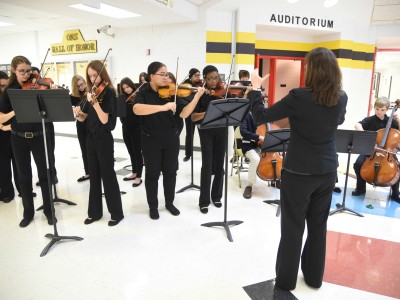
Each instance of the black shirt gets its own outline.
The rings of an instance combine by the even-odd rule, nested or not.
[[[140,117],[133,113],[133,105],[135,101],[136,100],[132,101],[127,101],[125,102],[126,110],[126,116],[124,117],[120,117],[120,119],[121,123],[125,126],[132,126],[139,125],[140,123]],[[137,93],[135,96],[135,100],[136,99]],[[128,95],[127,98],[129,97]]]
[[[110,131],[114,130],[115,125],[116,115],[116,94],[114,90],[107,85],[102,92],[97,98],[98,103],[103,111],[104,112],[109,114],[108,121],[105,125],[101,122],[93,106],[86,100],[86,96],[84,96],[83,101],[82,108],[81,108],[83,112],[88,114],[87,119],[87,127],[88,131],[93,132],[98,132],[100,129],[105,128]]]
[[[148,133],[169,130],[177,127],[176,118],[180,118],[179,116],[185,106],[184,102],[181,98],[177,97],[176,102],[176,110],[175,115],[171,110],[159,112],[153,114],[140,116],[141,123],[141,127],[143,132]],[[174,97],[163,99],[159,97],[158,93],[151,88],[150,83],[144,87],[136,94],[135,98],[134,105],[138,104],[155,105],[163,105],[167,102],[174,102]]]
[[[194,112],[199,113],[206,112],[208,108],[210,102],[214,100],[215,100],[219,99],[207,93],[204,93],[200,98],[198,103],[194,111]],[[200,123],[204,120],[202,118],[201,120],[194,122],[197,124],[202,124]]]
[[[385,115],[383,120],[379,119],[376,115],[372,115],[374,116],[367,117],[363,119],[363,120],[359,122],[362,126],[364,130],[373,131],[377,131],[380,129],[386,128],[387,123],[389,119],[390,118],[386,115]],[[398,129],[399,129],[397,120],[392,120],[391,128]]]
[[[42,125],[41,123],[17,123],[17,117],[19,116],[15,116],[12,118],[7,122],[4,124],[11,124],[11,126],[12,130],[22,132],[40,132],[43,130]],[[0,112],[5,113],[5,114],[10,112],[14,110],[11,104],[10,98],[8,94],[8,90],[11,89],[23,89],[17,81],[14,82],[7,87],[6,88],[0,100]]]

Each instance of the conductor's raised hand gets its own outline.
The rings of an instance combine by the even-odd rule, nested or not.
[[[252,72],[251,77],[251,82],[253,87],[257,89],[261,88],[261,86],[265,86],[270,75],[271,74],[268,74],[261,78],[259,75],[259,71],[257,68]]]

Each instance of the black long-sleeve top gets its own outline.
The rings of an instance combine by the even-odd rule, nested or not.
[[[244,154],[248,151],[257,147],[257,143],[259,138],[258,134],[256,134],[256,131],[257,127],[251,114],[249,113],[248,113],[242,122],[240,126],[240,132],[243,138],[242,141],[242,150]]]
[[[341,93],[339,101],[336,106],[329,107],[318,104],[313,100],[314,93],[309,88],[298,88],[290,91],[289,94],[269,108],[265,108],[262,102],[262,97],[260,92],[250,90],[249,95],[253,116],[257,124],[275,121],[288,117],[290,124],[291,134],[284,164],[284,169],[296,173],[308,175],[310,174],[314,175],[325,174],[336,171],[338,165],[335,138],[335,134],[338,126],[344,122],[347,102],[347,96],[345,92]]]

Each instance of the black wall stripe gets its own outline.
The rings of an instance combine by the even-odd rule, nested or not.
[[[305,57],[308,52],[306,51],[299,51],[281,50],[276,50],[260,49],[256,49],[255,52],[257,54],[269,56],[281,56],[296,57],[301,58]]]
[[[254,55],[255,51],[255,44],[253,43],[236,43],[236,54],[249,54]]]
[[[206,52],[209,53],[231,53],[232,46],[231,43],[227,43],[211,42],[207,42],[206,45]]]
[[[361,61],[373,61],[374,57],[374,55],[373,53],[369,53],[357,51],[354,51],[346,49],[335,49],[331,51],[333,51],[337,58],[349,59]]]

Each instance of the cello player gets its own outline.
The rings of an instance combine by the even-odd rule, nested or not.
[[[372,131],[377,131],[380,129],[384,129],[387,125],[389,118],[386,114],[390,106],[390,100],[386,97],[380,97],[375,101],[374,108],[375,114],[372,116],[364,118],[363,120],[355,124],[355,129],[359,131],[367,130]],[[362,166],[367,157],[366,155],[359,155],[353,166],[355,172],[357,177],[356,189],[352,191],[352,196],[358,196],[362,195],[366,193],[366,181],[361,177],[360,172]],[[400,204],[399,189],[399,182],[391,186],[391,193],[390,198]],[[399,120],[398,115],[394,112],[391,128],[399,129]]]

